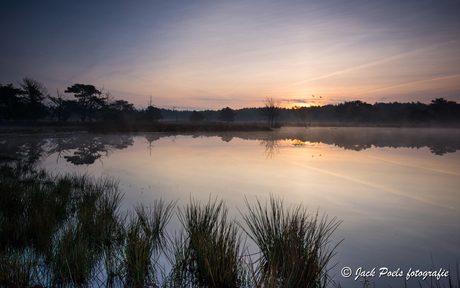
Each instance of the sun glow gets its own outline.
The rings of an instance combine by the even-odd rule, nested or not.
[[[300,107],[300,108],[304,107],[308,107],[306,108],[311,107],[316,105],[313,103],[296,103],[292,105],[291,108],[292,110],[295,107]]]
[[[298,139],[294,139],[291,144],[294,146],[300,146],[309,145],[311,144],[310,141],[302,141]]]

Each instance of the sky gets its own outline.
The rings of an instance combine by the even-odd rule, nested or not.
[[[260,107],[268,96],[280,102],[283,107],[335,104],[357,100],[369,103],[382,102],[427,102],[440,97],[460,103],[460,1],[405,1],[381,0],[311,1],[303,0],[267,1],[171,0],[157,1],[143,0],[121,1],[7,1],[2,2],[0,25],[0,85],[12,83],[18,87],[18,82],[26,76],[42,82],[52,96],[76,83],[93,85],[116,98],[129,101],[139,108],[146,107],[151,95],[155,105],[162,108],[193,109],[197,110],[230,108]]]

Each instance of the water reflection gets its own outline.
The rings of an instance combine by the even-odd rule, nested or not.
[[[380,128],[312,128],[308,129],[290,128],[283,128],[272,132],[258,132],[250,133],[244,132],[226,133],[195,133],[188,135],[193,138],[206,137],[220,137],[222,141],[228,143],[237,139],[260,141],[260,146],[264,147],[263,156],[269,159],[281,153],[281,140],[290,140],[292,146],[299,147],[309,144],[322,143],[342,148],[346,150],[362,151],[374,147],[409,148],[417,148],[428,147],[433,154],[442,156],[448,153],[453,153],[460,149],[460,129]],[[143,134],[116,134],[108,135],[78,134],[58,135],[0,136],[0,153],[27,159],[30,163],[34,163],[55,153],[57,161],[62,158],[75,165],[89,165],[108,156],[116,151],[132,146],[134,142],[133,137],[138,136],[145,138],[147,142],[150,155],[154,147],[153,143],[165,137],[173,137],[171,141],[175,143],[176,135],[156,133],[147,133]]]
[[[159,140],[161,138],[159,134],[154,134],[156,133],[152,134],[145,135],[145,138],[148,144],[148,148],[150,156],[151,156],[152,148],[155,146],[152,143],[155,141]],[[174,144],[174,140],[173,138],[173,142]]]
[[[49,137],[37,135],[25,137],[9,137],[0,141],[0,153],[20,158],[26,159],[30,163],[35,163],[53,154],[56,154],[56,163],[63,157],[68,162],[77,165],[90,165],[102,157],[106,157],[118,150],[124,149],[134,144],[133,136],[125,135],[96,135],[76,134],[69,136],[59,136]]]
[[[259,145],[265,147],[265,152],[264,150],[263,154],[267,159],[271,159],[272,158],[276,155],[280,154],[281,150],[281,146],[280,144],[281,140],[267,139],[265,140],[261,140]]]
[[[360,151],[373,147],[408,148],[417,148],[428,147],[433,154],[442,155],[455,152],[460,149],[460,131],[457,129],[430,129],[408,128],[311,128],[307,130],[295,131],[294,129],[277,132],[278,138],[293,139],[293,145],[298,145],[305,142],[316,143],[323,143],[336,146],[348,150]],[[290,131],[291,136],[287,135]]]
[[[311,128],[307,130],[287,129],[282,129],[274,133],[274,138],[291,140],[293,146],[305,146],[305,144],[322,143],[336,146],[348,150],[360,151],[375,147],[404,148],[418,148],[428,147],[433,154],[442,156],[447,153],[453,153],[460,149],[460,130],[456,129],[429,129],[407,128]]]
[[[223,137],[222,135],[222,139],[221,137],[222,141],[229,143],[227,142],[230,142],[233,138],[233,136],[229,135],[224,135]]]
[[[41,137],[20,137],[4,136],[0,138],[0,152],[30,157],[31,161],[48,157],[44,164],[48,170],[88,173],[96,176],[106,172],[120,179],[127,209],[138,203],[149,203],[161,197],[167,201],[178,200],[178,205],[185,205],[191,197],[206,202],[211,194],[225,200],[231,210],[229,214],[239,218],[239,210],[244,210],[244,199],[268,199],[270,194],[282,196],[288,205],[304,203],[313,212],[316,208],[344,221],[334,235],[336,241],[345,240],[338,248],[334,261],[340,263],[333,272],[343,287],[355,287],[358,282],[340,277],[340,269],[344,266],[367,269],[386,267],[390,269],[431,269],[430,252],[439,268],[446,268],[458,260],[460,229],[456,219],[460,219],[459,175],[460,153],[450,153],[459,150],[460,130],[449,129],[327,128],[283,128],[272,132],[234,133],[210,133],[179,135],[155,133],[104,135],[73,134]],[[68,165],[66,156],[83,156],[86,150],[91,151],[93,165]],[[388,279],[374,278],[378,287],[385,287]],[[403,287],[402,279],[395,279],[391,287]],[[173,218],[171,223],[173,230],[180,226],[179,220]],[[418,287],[418,283],[413,279],[407,287]],[[149,149],[153,157],[148,157]]]
[[[299,139],[294,139],[292,142],[292,145],[295,146],[304,146],[309,142],[298,140]]]
[[[2,140],[0,137],[0,154],[21,158],[26,159],[30,163],[35,163],[45,155],[47,151],[45,147],[47,140],[42,137],[34,137],[28,138],[12,137],[6,138],[4,136]]]

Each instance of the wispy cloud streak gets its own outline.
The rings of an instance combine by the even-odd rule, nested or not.
[[[458,40],[453,40],[451,41],[445,42],[429,46],[415,50],[404,53],[399,54],[389,57],[380,60],[349,68],[330,73],[323,75],[315,77],[302,81],[293,84],[289,86],[291,86],[303,83],[317,80],[327,78],[338,75],[358,70],[367,68],[386,63],[412,55],[427,51],[449,44],[458,42]]]
[[[390,89],[405,86],[416,84],[418,84],[428,82],[435,81],[452,78],[459,77],[460,77],[460,74],[454,74],[456,75],[452,75],[441,77],[429,79],[418,81],[406,83],[401,84],[387,87],[381,88],[376,89],[361,93],[357,95],[362,95]]]

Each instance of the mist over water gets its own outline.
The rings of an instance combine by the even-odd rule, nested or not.
[[[240,211],[245,212],[244,198],[254,205],[257,197],[264,204],[271,194],[282,197],[286,206],[301,204],[306,205],[311,213],[326,213],[330,218],[335,217],[344,221],[331,237],[333,246],[344,238],[331,262],[339,264],[331,271],[343,287],[361,287],[363,278],[355,279],[358,268],[369,271],[376,267],[377,275],[367,279],[382,288],[388,283],[394,287],[402,287],[408,269],[433,270],[432,256],[436,270],[448,268],[455,275],[454,267],[460,258],[460,229],[457,221],[460,217],[460,131],[455,129],[352,128],[282,128],[273,132],[197,134],[179,135],[154,133],[134,134],[69,134],[14,136],[0,136],[0,153],[22,157],[56,173],[73,172],[90,174],[97,177],[103,174],[108,174],[117,178],[124,193],[123,209],[131,209],[137,203],[148,205],[160,197],[168,201],[177,200],[181,208],[193,198],[206,203],[209,197],[223,199],[229,208],[229,215],[241,221]],[[381,267],[387,267],[389,271],[404,270],[404,277],[377,277]],[[175,215],[168,226],[171,232],[181,227]],[[342,267],[350,267],[353,273],[349,279],[340,275]],[[419,277],[407,281],[408,287],[418,287]]]

